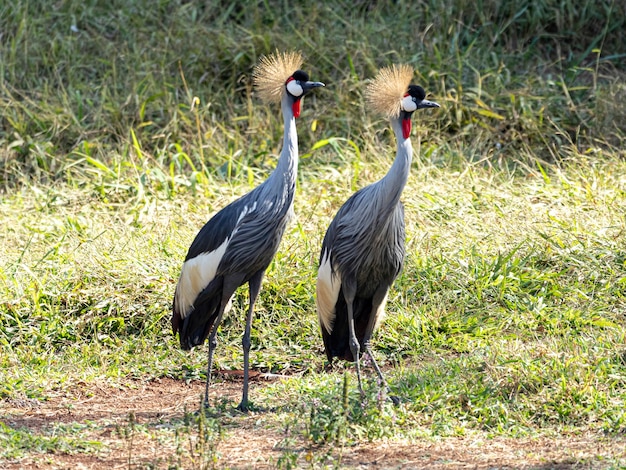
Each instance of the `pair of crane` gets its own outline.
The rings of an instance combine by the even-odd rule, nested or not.
[[[298,162],[298,142],[295,119],[299,117],[303,97],[324,83],[309,80],[309,76],[300,69],[304,60],[298,52],[277,53],[262,57],[252,75],[258,94],[263,101],[281,104],[284,123],[283,146],[276,168],[262,184],[219,211],[202,227],[189,248],[174,295],[172,325],[174,334],[178,333],[182,349],[188,350],[209,340],[208,366],[204,402],[207,407],[218,328],[237,288],[246,283],[249,287],[249,303],[243,340],[244,368],[242,399],[237,409],[248,411],[249,354],[251,326],[254,308],[265,272],[276,252],[288,222],[292,217]],[[335,357],[355,362],[359,388],[363,394],[359,357],[367,351],[382,382],[386,386],[383,375],[370,351],[370,337],[382,319],[389,289],[401,270],[405,253],[404,212],[400,197],[408,178],[412,156],[410,137],[412,113],[418,109],[440,107],[437,103],[425,99],[425,92],[420,86],[412,85],[413,69],[407,65],[396,65],[381,69],[368,87],[366,97],[371,108],[389,119],[397,140],[396,158],[386,176],[352,195],[339,210],[328,228],[323,242],[318,273],[316,302],[325,350],[331,365]]]

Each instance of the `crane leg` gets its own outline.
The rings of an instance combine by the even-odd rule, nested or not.
[[[387,382],[371,351],[369,340],[365,344],[365,351],[369,356],[372,362],[372,364],[379,378],[381,387],[386,391],[387,395],[394,405],[399,405],[400,401],[398,397],[393,395],[392,394]]]
[[[251,345],[251,327],[255,302],[259,294],[262,281],[264,274],[263,270],[255,274],[249,281],[249,309],[247,314],[246,325],[242,341],[244,357],[244,379],[242,395],[242,399],[237,409],[243,412],[248,412],[248,398],[249,376],[249,353]]]
[[[213,360],[214,352],[217,346],[217,331],[222,319],[224,311],[225,305],[223,301],[220,307],[220,312],[211,330],[209,338],[208,360],[207,373],[207,377],[205,387],[205,392],[203,404],[206,409],[209,405],[209,388],[211,383],[211,379],[213,364]]]
[[[232,277],[230,278],[225,278],[222,289],[222,295],[219,313],[212,327],[208,342],[209,344],[207,375],[205,387],[205,392],[203,404],[206,409],[209,405],[209,389],[211,382],[214,352],[217,346],[217,334],[218,328],[221,323],[224,313],[235,291],[240,285],[242,278],[240,277]]]
[[[345,300],[346,300],[348,317],[349,335],[349,344],[355,363],[359,389],[361,396],[364,397],[364,392],[362,384],[360,365],[360,345],[356,335],[354,321],[353,304],[356,293],[354,283],[344,283],[343,287]]]
[[[356,372],[357,374],[358,385],[361,396],[364,396],[364,392],[362,384],[360,365],[360,347],[355,331],[353,315],[351,302],[348,306],[349,332],[350,336],[350,340],[349,342],[351,351],[355,361]]]
[[[381,370],[376,361],[371,351],[369,341],[365,344],[365,349],[366,355],[367,353],[370,358],[373,366],[379,378],[381,385],[387,389],[388,389],[388,386],[386,381]]]
[[[381,388],[384,388],[389,398],[395,405],[399,405],[399,399],[391,394],[391,391],[378,364],[377,363],[371,350],[370,339],[379,315],[383,312],[384,306],[389,288],[388,284],[383,284],[379,286],[372,299],[372,312],[376,312],[375,316],[370,314],[370,318],[364,338],[364,345],[365,353],[371,358],[372,364],[378,376],[380,382]]]

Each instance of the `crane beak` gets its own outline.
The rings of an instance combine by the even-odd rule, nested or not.
[[[301,108],[301,98],[315,88],[319,87],[323,87],[326,85],[321,82],[306,81],[301,83],[300,84],[303,90],[302,95],[295,100],[292,106],[292,110],[295,118],[297,118],[300,116]]]
[[[417,109],[430,108],[439,108],[440,106],[439,104],[433,101],[425,100],[425,99],[418,103],[417,108]]]
[[[301,83],[301,85],[303,89],[303,95],[309,92],[313,89],[319,87],[325,87],[325,84],[321,82],[305,81],[307,82]]]

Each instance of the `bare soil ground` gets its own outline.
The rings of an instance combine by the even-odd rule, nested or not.
[[[176,465],[186,468],[200,468],[199,464],[176,452],[173,429],[181,423],[185,410],[197,410],[204,383],[162,379],[149,382],[129,382],[124,386],[84,384],[79,387],[52,395],[44,402],[29,400],[0,401],[0,420],[12,428],[27,428],[32,434],[47,433],[57,425],[77,425],[81,439],[91,439],[103,444],[98,450],[85,453],[32,453],[18,461],[0,461],[0,469],[37,469],[166,468]],[[626,436],[614,437],[591,434],[553,438],[523,439],[474,437],[432,440],[368,442],[345,448],[341,453],[340,468],[409,469],[425,468],[432,469],[543,469],[600,468],[626,466]],[[244,414],[233,411],[220,417],[225,432],[217,447],[215,466],[219,468],[275,468],[285,451],[285,433],[274,424],[270,424],[272,411]],[[240,396],[240,381],[217,382],[212,389],[213,394],[228,397],[236,403]],[[131,411],[143,431],[133,433],[132,442],[119,431],[127,427]],[[306,466],[306,449],[295,444],[289,451],[298,456],[298,464]],[[338,459],[338,449],[315,449],[320,454],[328,452]],[[252,390],[263,386],[262,380],[252,384]]]

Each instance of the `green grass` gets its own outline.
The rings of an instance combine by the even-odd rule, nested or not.
[[[73,429],[61,425],[45,430],[42,434],[34,435],[27,429],[16,429],[8,426],[0,422],[0,441],[3,445],[1,457],[5,459],[11,459],[22,456],[27,453],[65,453],[74,452],[89,453],[97,452],[101,447],[100,442],[81,439],[80,434],[87,425],[77,426]]]
[[[251,398],[260,407],[276,407],[276,426],[289,426],[324,461],[317,444],[375,439],[461,436],[476,432],[509,437],[591,432],[619,435],[626,431],[626,258],[625,74],[626,12],[621,2],[478,2],[377,2],[300,3],[289,6],[269,0],[252,7],[182,2],[64,2],[54,5],[36,0],[0,6],[0,241],[0,399],[45,399],[50,391],[77,383],[159,377],[204,378],[206,351],[181,352],[169,329],[171,299],[185,252],[198,229],[216,210],[262,181],[274,167],[283,129],[278,110],[261,105],[251,89],[250,71],[260,55],[286,47],[302,48],[311,77],[328,85],[306,99],[298,125],[301,155],[296,215],[265,278],[253,328],[251,362],[255,369],[298,374],[286,384],[272,384]],[[325,362],[314,305],[315,272],[323,233],[336,210],[354,190],[383,176],[392,161],[394,141],[387,125],[367,110],[363,97],[364,83],[380,66],[405,61],[417,68],[416,79],[443,108],[414,118],[415,163],[405,195],[408,252],[403,272],[391,291],[386,321],[374,340],[377,359],[387,367],[390,386],[403,402],[397,409],[378,401],[376,383],[369,383],[367,404],[359,406],[349,366],[350,391],[343,392],[343,371],[320,373]],[[5,460],[30,452],[61,451],[68,445],[89,453],[91,444],[14,429],[1,421],[0,440],[12,443],[0,455]],[[248,293],[242,289],[221,329],[217,368],[240,368],[242,323]],[[280,465],[288,467],[303,457],[286,452]]]

